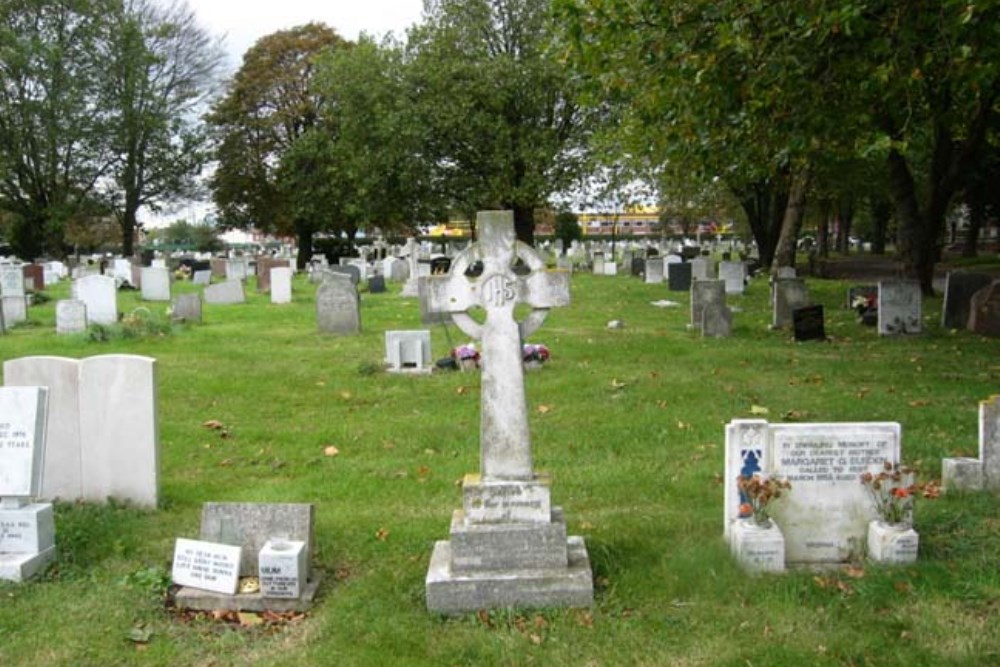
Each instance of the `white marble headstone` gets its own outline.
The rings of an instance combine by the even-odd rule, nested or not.
[[[118,321],[117,293],[115,283],[115,279],[107,276],[91,275],[77,279],[73,285],[74,298],[86,304],[88,323],[113,324]]]
[[[143,267],[141,271],[141,292],[143,300],[152,301],[170,301],[171,297],[170,278],[170,272],[165,268],[152,266],[150,267]]]
[[[270,269],[271,292],[271,303],[278,304],[292,303],[292,269],[287,267],[274,267]]]
[[[46,416],[48,388],[36,386],[32,387],[0,387],[0,498],[34,498],[40,494],[44,468]]]

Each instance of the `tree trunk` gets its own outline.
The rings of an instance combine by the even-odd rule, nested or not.
[[[119,219],[119,223],[122,234],[122,257],[128,258],[133,256],[135,242],[134,244],[135,232],[137,225],[137,207],[127,204],[125,209]]]
[[[771,265],[771,272],[775,273],[779,267],[795,267],[797,243],[803,220],[806,197],[810,176],[808,166],[794,172],[780,230],[780,234],[776,244],[773,260]]]
[[[879,256],[884,256],[886,248],[886,240],[888,232],[888,227],[892,212],[892,206],[890,201],[883,197],[873,197],[871,201],[871,211],[873,223],[872,254]]]
[[[294,224],[298,248],[296,264],[298,270],[304,270],[311,260],[313,253],[312,243],[313,235],[313,227],[307,222],[303,220],[296,220]]]
[[[980,232],[986,217],[986,204],[977,187],[975,191],[967,191],[966,196],[966,201],[969,208],[969,223],[963,243],[962,252],[962,257],[976,257],[978,253],[978,243]]]
[[[829,255],[829,221],[831,206],[828,201],[824,201],[821,205],[821,209],[819,219],[817,226],[817,241],[816,256],[826,259]]]
[[[534,246],[534,210],[533,206],[513,205],[515,231],[517,239],[525,243],[530,246]]]
[[[788,198],[787,188],[776,186],[774,179],[755,182],[744,188],[734,188],[733,191],[745,212],[754,240],[757,244],[761,266],[770,266],[773,262],[775,248]]]
[[[930,223],[920,212],[914,180],[905,158],[897,150],[892,150],[888,156],[889,187],[898,225],[898,246],[897,251],[903,264],[906,275],[919,281],[922,292],[926,295],[933,295],[932,283],[934,264],[934,243],[937,235],[929,232]]]

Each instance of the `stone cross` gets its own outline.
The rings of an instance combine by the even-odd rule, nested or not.
[[[436,313],[450,313],[456,324],[469,336],[480,340],[483,363],[481,399],[481,472],[484,480],[524,480],[533,478],[532,461],[523,375],[522,339],[540,326],[550,308],[569,304],[569,276],[567,272],[546,270],[544,262],[532,248],[515,239],[512,211],[488,211],[477,214],[477,229],[479,240],[456,257],[448,275],[427,278],[420,284],[427,292],[429,311]],[[521,324],[514,319],[514,307],[523,303],[534,309]],[[485,320],[480,324],[467,312],[476,306],[485,310]],[[521,275],[513,269],[519,258],[530,271],[527,275]]]

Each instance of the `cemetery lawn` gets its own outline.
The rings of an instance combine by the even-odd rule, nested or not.
[[[828,342],[795,343],[771,330],[766,278],[728,302],[737,307],[732,338],[703,340],[687,329],[689,296],[628,277],[575,276],[570,307],[555,310],[533,338],[553,351],[546,368],[526,374],[535,466],[553,474],[553,502],[564,507],[571,534],[584,535],[596,577],[595,606],[590,610],[500,611],[444,618],[425,611],[424,579],[434,540],[447,539],[451,514],[461,503],[458,479],[478,469],[479,375],[459,372],[417,377],[381,373],[384,330],[422,328],[416,300],[390,293],[362,296],[362,334],[353,338],[317,334],[312,285],[298,275],[292,305],[273,305],[250,284],[246,306],[205,306],[205,324],[177,326],[170,335],[96,341],[54,334],[54,299],[68,297],[68,283],[50,289],[52,301],[29,309],[29,322],[0,338],[0,361],[30,355],[140,354],[157,358],[162,507],[154,513],[123,506],[57,505],[57,562],[38,582],[0,585],[0,665],[575,665],[1000,665],[1000,497],[988,494],[951,495],[917,505],[920,557],[915,566],[888,568],[861,563],[843,570],[749,577],[736,568],[722,539],[724,425],[732,419],[754,417],[780,421],[899,421],[904,461],[938,479],[941,457],[977,454],[977,401],[1000,392],[1000,341],[939,328],[941,297],[924,301],[925,335],[882,340],[844,307],[848,282],[809,280],[811,295],[825,306]],[[319,602],[304,618],[278,623],[250,615],[238,623],[176,615],[163,604],[175,538],[198,536],[201,506],[205,501],[308,502],[316,504],[316,566],[325,572]],[[431,331],[436,359],[467,339],[449,326],[450,342],[439,326]],[[119,302],[125,314],[141,305],[135,293],[122,293]],[[652,307],[661,298],[681,304],[673,309]],[[143,304],[162,319],[165,304]],[[624,329],[606,329],[612,319],[624,321]],[[174,294],[195,289],[181,282]]]

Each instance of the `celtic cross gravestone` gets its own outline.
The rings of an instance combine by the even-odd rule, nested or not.
[[[448,614],[502,606],[589,606],[592,601],[592,577],[583,538],[568,536],[561,508],[551,506],[548,478],[533,471],[522,360],[522,340],[542,324],[550,308],[569,304],[569,273],[545,270],[544,261],[528,246],[515,240],[512,212],[481,212],[477,217],[478,242],[457,256],[448,274],[421,280],[422,297],[432,312],[447,313],[466,334],[480,341],[482,357],[480,448],[480,474],[467,475],[463,482],[463,508],[454,512],[450,540],[436,543],[426,581],[428,609]],[[515,321],[514,310],[519,303],[532,309],[522,322]],[[486,315],[480,323],[469,313],[479,307]]]

